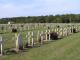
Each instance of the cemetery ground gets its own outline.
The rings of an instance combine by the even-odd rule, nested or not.
[[[80,32],[78,33],[76,33],[66,37],[62,39],[56,40],[51,41],[47,42],[39,47],[29,48],[25,49],[25,51],[17,53],[18,54],[11,53],[5,54],[7,55],[0,56],[0,60],[80,60]],[[15,37],[14,39],[14,33],[3,33],[2,36],[4,36],[4,40],[7,42],[4,42],[4,49],[5,51],[11,49],[11,48],[15,48],[15,39],[14,41]],[[26,35],[26,31],[22,32],[23,36],[22,34],[23,38],[24,42],[23,42],[25,46],[26,40],[26,38],[24,38]],[[5,39],[6,38],[8,39]]]

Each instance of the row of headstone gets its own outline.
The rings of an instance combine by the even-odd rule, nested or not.
[[[17,35],[15,35],[17,39],[16,42],[16,48],[19,52],[19,50],[23,50],[23,47],[22,36],[20,32],[17,37]],[[28,42],[27,41],[28,45],[29,46],[33,47],[34,45],[34,43],[33,32],[28,32],[27,37],[26,35]],[[42,46],[43,43],[43,35],[42,37],[43,32],[43,30],[40,35],[41,41],[40,42]],[[37,38],[39,39],[38,36]],[[38,33],[39,35],[39,32]]]
[[[51,40],[50,36],[51,30],[46,30],[45,32],[43,31],[40,32],[39,30],[37,33],[37,41],[38,41],[40,37],[40,42],[38,42],[42,45],[44,42],[44,41],[48,41]],[[61,33],[62,36],[65,36],[63,35],[67,36],[71,33],[71,29],[74,27],[62,28],[64,27],[60,28],[52,29],[52,33],[54,31],[58,33],[59,35]],[[19,35],[15,34],[16,38],[16,47],[17,51],[22,50],[24,49],[23,44],[22,34],[21,33],[17,34]],[[28,42],[28,46],[32,46],[33,47],[35,42],[34,41],[34,33],[32,32],[28,32],[27,37],[26,35]],[[4,38],[0,37],[0,49],[1,47],[0,51],[0,55],[3,55],[3,39]],[[44,40],[44,36],[45,36],[45,40]],[[78,28],[77,29],[78,31]]]
[[[54,31],[58,33],[57,34],[63,37],[65,36],[72,35],[70,34],[74,33],[74,29],[76,31],[78,31],[78,28],[77,27],[73,28],[75,27],[61,27],[59,28],[55,28]]]
[[[39,30],[37,33],[37,41],[38,41],[40,37],[40,41],[41,45],[42,45],[44,41],[48,41],[51,40],[50,37],[51,39],[50,35],[51,31],[49,30],[44,31],[46,32],[42,31],[40,32]],[[33,32],[28,32],[28,34],[26,35],[28,42],[27,40],[28,46],[32,46],[33,48],[34,44],[34,37],[35,39],[34,34]],[[62,36],[67,36],[71,33],[71,29],[67,28],[63,28],[59,29],[56,29],[55,33],[56,31],[59,35],[61,33]],[[24,49],[23,48],[23,45],[21,33],[19,34],[18,34],[16,42],[16,48],[20,50]],[[45,40],[44,39],[45,37]]]
[[[48,24],[42,23],[44,24],[39,23],[41,24],[35,23],[37,24],[8,24],[10,25],[6,24],[4,25],[0,25],[0,30],[10,31],[12,28],[16,28],[21,31],[26,30],[41,29],[52,29],[58,24]],[[62,26],[60,24],[57,25]],[[63,24],[62,24],[62,25],[66,26]],[[66,25],[68,25],[67,23]],[[78,25],[77,24],[77,26],[78,26]]]

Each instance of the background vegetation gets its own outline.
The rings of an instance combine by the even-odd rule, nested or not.
[[[54,15],[41,16],[34,16],[22,17],[18,17],[6,18],[2,18],[0,19],[0,23],[7,23],[9,21],[16,23],[80,23],[80,14],[66,14],[64,15],[58,15],[52,16]]]

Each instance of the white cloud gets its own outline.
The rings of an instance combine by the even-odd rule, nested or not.
[[[79,9],[80,3],[79,5],[80,1],[78,2],[74,2],[77,0],[72,0],[74,1],[70,0],[71,1],[66,0],[19,0],[15,1],[17,0],[11,0],[13,1],[9,0],[8,1],[6,0],[0,0],[1,4],[0,2],[0,17],[4,17],[19,16],[23,16],[38,15],[44,15],[55,14],[70,13],[70,12],[75,13],[77,10],[78,12],[76,13],[79,13]]]

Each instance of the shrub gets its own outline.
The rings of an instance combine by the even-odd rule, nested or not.
[[[28,45],[28,43],[26,43],[25,48],[26,48],[30,47]]]
[[[51,34],[50,32],[50,36],[51,40],[57,40],[58,38],[58,34],[56,32],[52,32]]]
[[[72,34],[73,33],[76,33],[77,32],[75,28],[71,29]]]
[[[23,25],[20,26],[23,27]]]
[[[13,28],[12,27],[12,32],[15,33],[17,32],[17,29]]]
[[[75,28],[73,28],[73,33],[76,33],[77,32]]]

